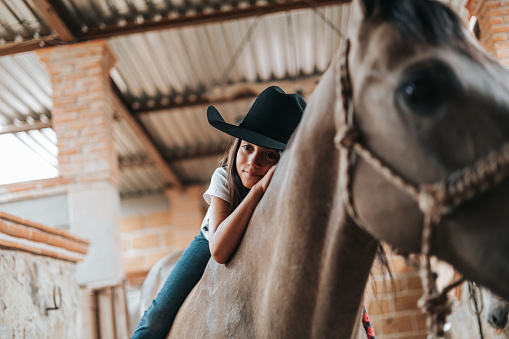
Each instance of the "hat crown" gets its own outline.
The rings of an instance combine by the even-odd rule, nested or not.
[[[283,149],[299,123],[306,105],[304,100],[299,94],[287,94],[280,88],[276,86],[270,86],[261,93],[255,100],[242,122],[237,126],[226,123],[215,107],[209,106],[207,113],[209,123],[214,127],[228,134],[259,146],[276,149]]]
[[[266,89],[258,96],[245,117],[239,126],[249,129],[286,144],[300,121],[306,104],[304,100],[297,94],[286,94],[283,90],[276,86],[271,86]]]

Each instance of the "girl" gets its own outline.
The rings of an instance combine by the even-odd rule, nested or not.
[[[180,307],[191,290],[200,279],[211,256],[220,264],[226,263],[234,253],[238,246],[253,212],[268,186],[281,153],[301,119],[306,103],[298,94],[286,94],[280,87],[272,86],[263,91],[256,99],[239,127],[225,122],[215,107],[209,106],[207,112],[208,121],[215,128],[236,138],[231,145],[226,155],[212,176],[210,186],[204,194],[204,198],[210,206],[203,220],[200,233],[191,243],[179,260],[149,308],[144,314],[131,339],[148,338],[165,338]]]

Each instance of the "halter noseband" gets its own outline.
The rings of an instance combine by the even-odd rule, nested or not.
[[[463,282],[463,278],[446,287],[443,291],[439,292],[431,270],[431,240],[433,225],[438,224],[444,216],[451,213],[462,204],[496,186],[508,176],[509,168],[509,143],[505,143],[498,151],[493,151],[470,166],[449,175],[445,180],[431,184],[422,184],[417,187],[408,182],[383,163],[358,141],[361,134],[354,124],[353,90],[349,70],[350,39],[346,39],[342,55],[338,62],[336,71],[337,93],[338,108],[342,107],[342,120],[335,138],[336,147],[345,152],[345,164],[342,168],[345,180],[343,184],[346,192],[345,206],[349,214],[357,224],[364,225],[356,212],[353,202],[351,189],[352,159],[353,154],[358,155],[376,171],[388,181],[411,196],[417,203],[424,216],[421,246],[421,252],[423,256],[420,263],[420,271],[425,295],[419,300],[419,307],[428,313],[428,326],[431,332],[440,337],[444,336],[444,327],[447,315],[451,313],[452,302],[448,300],[447,293]]]

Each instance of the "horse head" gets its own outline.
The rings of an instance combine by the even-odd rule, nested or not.
[[[346,144],[340,135],[337,142],[350,151],[348,188],[350,204],[362,227],[376,238],[406,252],[421,252],[423,247],[423,210],[431,219],[429,237],[429,253],[449,262],[467,278],[480,283],[509,299],[509,286],[505,283],[509,278],[509,193],[507,143],[509,139],[509,71],[485,53],[451,10],[437,1],[379,0],[360,0],[353,3],[355,14],[354,29],[349,32],[350,47],[343,60],[342,89],[343,109],[337,109],[336,120],[341,132],[349,123],[358,134],[356,142]],[[363,150],[368,156],[360,156]]]

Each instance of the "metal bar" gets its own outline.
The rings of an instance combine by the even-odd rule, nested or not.
[[[13,125],[1,126],[0,129],[0,135],[7,134],[11,133],[26,132],[33,130],[39,130],[45,128],[51,128],[52,126],[52,122],[50,121],[48,122],[37,122],[33,124],[29,125],[17,126]]]

